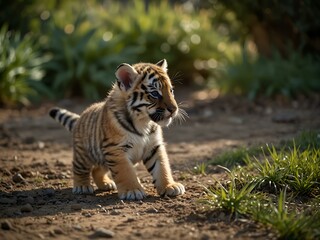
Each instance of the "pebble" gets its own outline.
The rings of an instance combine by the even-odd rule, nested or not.
[[[21,172],[22,177],[27,178],[33,177],[36,176],[36,173],[31,171],[25,171]]]
[[[54,233],[60,235],[64,234],[63,230],[59,228],[55,228],[53,231]]]
[[[82,205],[80,204],[73,204],[70,206],[71,210],[73,210],[78,211],[82,209]]]
[[[41,141],[40,140],[37,144],[39,149],[41,149],[45,148],[45,143]]]
[[[156,208],[152,207],[148,209],[145,211],[148,213],[158,213],[158,210]]]
[[[120,215],[121,213],[121,211],[119,210],[115,210],[115,209],[111,211],[110,214],[111,215]]]
[[[72,227],[74,228],[74,229],[78,231],[83,231],[82,227],[80,225],[76,225]]]
[[[25,182],[25,180],[20,173],[15,174],[12,178],[13,182],[18,183]]]
[[[103,228],[99,228],[97,229],[96,229],[94,233],[91,235],[89,236],[92,238],[112,238],[116,235],[115,234],[113,231]]]
[[[1,229],[6,230],[11,230],[12,228],[12,227],[11,223],[7,220],[6,220],[2,222],[1,223]]]
[[[33,211],[33,207],[28,203],[29,204],[24,204],[26,205],[22,206],[20,210],[22,211],[20,212],[32,212]]]

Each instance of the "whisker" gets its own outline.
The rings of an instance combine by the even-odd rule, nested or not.
[[[186,118],[190,118],[189,117],[187,113],[184,109],[179,108],[178,113],[174,120],[178,121],[180,125],[181,123],[182,125],[182,122],[186,121]]]
[[[178,103],[178,106],[179,108],[182,107],[184,108],[189,106],[187,102],[182,102]]]
[[[170,77],[173,83],[177,83],[182,84],[182,81],[180,80],[183,80],[182,77],[183,74],[180,72],[176,72],[173,76],[172,74],[172,78],[170,75]]]

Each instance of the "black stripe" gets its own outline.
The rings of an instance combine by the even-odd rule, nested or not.
[[[72,117],[69,115],[65,117],[62,124],[64,126],[66,126],[67,121]]]
[[[113,167],[118,164],[114,161],[110,160],[106,160],[108,168],[109,167]]]
[[[142,103],[140,104],[133,107],[132,106],[132,110],[137,110],[142,107],[146,106],[147,107],[151,104],[148,103]]]
[[[134,125],[131,118],[130,118],[128,113],[126,113],[125,118],[127,119],[125,119],[127,123],[126,123],[121,119],[120,114],[119,112],[114,112],[114,115],[118,121],[121,126],[128,131],[135,134],[139,136],[143,136],[142,134],[138,132],[134,126]],[[128,125],[129,123],[129,127]]]
[[[113,147],[118,145],[118,143],[115,143],[113,142],[105,144],[105,142],[108,140],[103,140],[103,142],[102,147],[105,148]]]
[[[59,110],[55,108],[53,110],[52,108],[49,112],[49,114],[52,118],[56,119],[55,118]]]
[[[65,114],[66,113],[60,113],[59,117],[58,118],[59,122],[61,122],[62,118]]]
[[[146,92],[144,93],[148,93],[147,88],[144,84],[141,84],[142,91],[143,90]]]
[[[73,118],[69,123],[69,127],[70,131],[73,130],[74,125],[77,120],[77,118]]]
[[[73,170],[87,170],[88,172],[89,168],[88,167],[83,164],[83,163],[78,160],[74,160],[76,161],[73,161]]]
[[[152,72],[149,76],[149,79],[153,78],[155,75],[154,71],[153,74]]]
[[[152,172],[152,171],[154,168],[157,162],[158,161],[154,161],[153,165],[147,169],[149,173]]]
[[[131,106],[135,103],[138,97],[138,92],[134,92],[133,94],[133,98],[131,104]]]
[[[126,152],[130,149],[133,148],[133,145],[129,144],[126,144],[121,146],[124,152]]]
[[[148,135],[151,135],[155,133],[158,127],[158,126],[154,124],[155,125],[152,125],[149,131]]]
[[[134,133],[140,136],[144,136],[142,134],[138,132],[134,125],[133,121],[132,121],[131,117],[130,117],[128,112],[127,111],[125,115],[126,119],[126,120],[130,125],[133,130]]]
[[[144,94],[143,92],[140,92],[140,101],[142,101]]]
[[[151,158],[152,160],[152,158],[156,153],[160,146],[161,145],[159,145],[155,146],[152,150],[151,153],[148,157],[143,160],[143,163],[146,164]]]

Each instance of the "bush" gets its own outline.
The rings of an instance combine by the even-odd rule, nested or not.
[[[41,95],[50,96],[48,89],[42,84],[41,79],[44,74],[42,66],[46,60],[44,57],[40,57],[37,45],[30,35],[28,35],[22,38],[19,33],[12,34],[9,30],[8,32],[5,24],[0,31],[0,104],[11,106],[15,105],[19,103],[25,105],[29,104],[29,98],[35,97],[39,94]]]
[[[275,53],[271,59],[267,59],[263,57],[252,58],[248,57],[248,53],[244,50],[241,57],[235,59],[229,62],[222,71],[222,76],[216,83],[222,91],[222,92],[243,95],[247,95],[249,99],[253,99],[259,96],[263,96],[272,97],[278,95],[283,95],[292,98],[296,97],[301,94],[307,95],[310,93],[320,91],[320,58],[307,55],[303,55],[298,52],[291,52],[287,59],[282,58],[279,54]]]
[[[260,55],[271,57],[274,48],[284,56],[288,56],[290,52],[287,46],[290,45],[296,50],[301,48],[303,53],[320,54],[320,46],[319,42],[320,36],[320,21],[319,17],[320,11],[320,6],[319,2],[311,0],[306,0],[302,1],[298,0],[273,1],[265,0],[255,1],[247,0],[241,1],[223,0],[215,1],[214,7],[219,8],[219,12],[216,21],[219,17],[221,21],[227,24],[231,29],[242,37],[247,37],[250,35],[256,44]],[[235,17],[238,21],[234,21]]]
[[[82,16],[78,16],[74,23],[67,25],[71,30],[58,26],[52,20],[48,25],[48,40],[44,46],[44,51],[53,57],[44,67],[47,73],[45,77],[44,82],[50,87],[57,97],[83,96],[89,99],[98,99],[105,95],[107,90],[111,85],[114,80],[114,69],[120,63],[121,53],[117,46],[118,42],[116,41],[106,45],[101,38],[97,37],[97,27],[84,28],[87,20]]]
[[[105,95],[106,91],[114,80],[114,71],[119,63],[126,62],[130,64],[140,62],[156,62],[165,57],[169,63],[169,70],[176,79],[176,74],[181,75],[185,83],[192,83],[195,78],[206,81],[210,73],[210,69],[216,68],[219,61],[225,59],[225,55],[217,48],[225,39],[212,30],[207,11],[203,11],[199,16],[194,13],[188,13],[181,7],[177,6],[173,8],[165,2],[157,4],[150,4],[147,11],[142,1],[136,1],[125,6],[118,3],[110,2],[106,5],[99,6],[97,2],[92,2],[86,6],[86,11],[83,11],[83,6],[71,5],[70,12],[64,7],[50,14],[50,18],[42,23],[46,33],[46,37],[42,37],[44,52],[52,54],[52,60],[45,66],[46,71],[45,82],[59,97],[82,96],[91,99],[98,99]]]

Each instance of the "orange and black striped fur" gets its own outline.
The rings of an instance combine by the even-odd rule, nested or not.
[[[178,107],[174,97],[171,81],[167,74],[167,63],[165,59],[156,64],[142,63],[133,65],[121,64],[116,71],[117,82],[107,97],[105,101],[94,104],[85,110],[80,116],[63,109],[57,108],[50,109],[50,115],[73,134],[73,149],[74,153],[73,166],[74,181],[73,194],[91,194],[94,190],[90,183],[90,172],[98,189],[111,190],[117,189],[120,199],[137,200],[143,199],[146,195],[133,166],[141,160],[152,176],[154,185],[160,195],[174,196],[182,194],[186,191],[183,185],[174,181],[172,175],[162,133],[161,126],[168,126],[174,118],[184,118],[185,112]],[[112,181],[106,174],[111,171]]]

